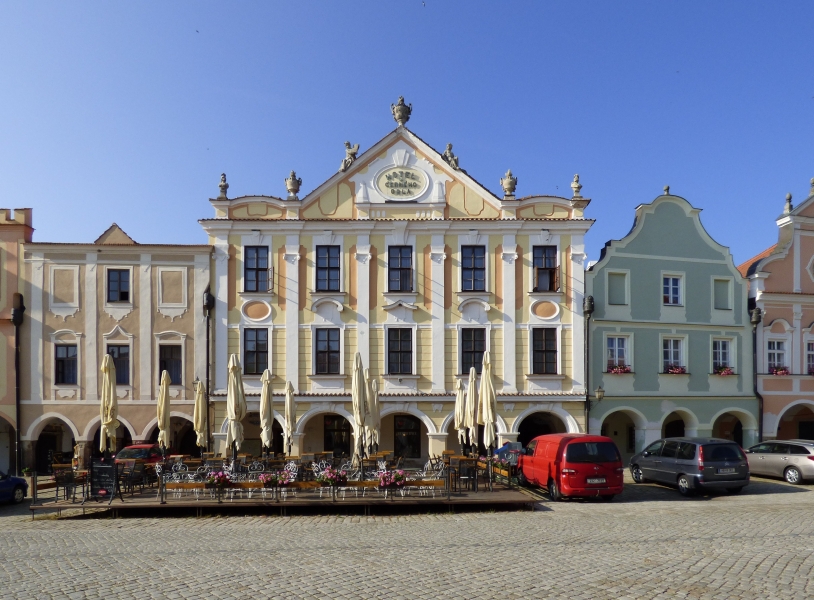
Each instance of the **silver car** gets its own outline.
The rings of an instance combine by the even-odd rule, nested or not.
[[[760,475],[782,477],[790,484],[800,484],[806,479],[810,480],[814,479],[814,441],[808,440],[776,440],[755,445],[748,449],[748,457],[751,472]]]
[[[638,484],[649,480],[677,486],[680,493],[686,497],[700,490],[709,489],[724,489],[730,493],[739,493],[749,483],[750,477],[749,463],[740,447],[733,441],[714,438],[691,438],[684,437],[662,439],[651,444],[630,459],[629,465],[632,478]]]

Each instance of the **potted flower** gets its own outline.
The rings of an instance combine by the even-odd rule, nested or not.
[[[205,484],[209,487],[212,487],[222,489],[231,486],[231,478],[229,473],[222,471],[216,472],[209,472],[205,480]]]
[[[776,366],[770,368],[770,374],[778,376],[786,376],[790,374],[789,368],[784,366]]]
[[[278,473],[262,473],[258,476],[258,480],[264,488],[272,488],[277,486],[278,482]]]
[[[667,374],[686,374],[686,369],[684,366],[669,364],[665,366],[664,372]]]
[[[612,374],[626,374],[632,372],[630,366],[626,365],[608,365],[607,373]]]
[[[396,470],[394,471],[385,471],[379,474],[379,488],[398,488],[403,487],[407,481],[406,473],[402,470]]]
[[[332,467],[328,467],[316,476],[316,481],[325,486],[335,487],[347,483],[347,472],[343,470],[338,470]]]
[[[718,366],[714,368],[714,374],[721,376],[728,376],[735,375],[734,371],[731,367],[727,366]]]

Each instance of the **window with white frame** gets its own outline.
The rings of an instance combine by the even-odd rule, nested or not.
[[[268,367],[268,329],[264,328],[248,328],[244,330],[244,356],[243,361],[244,373],[252,375],[258,375],[263,373]]]
[[[810,341],[806,343],[806,353],[807,373],[810,375],[814,375],[814,342]]]
[[[340,245],[323,246],[321,245],[316,247],[316,292],[338,292],[340,289]]]
[[[628,304],[627,295],[627,273],[622,273],[610,272],[607,274],[608,296],[608,304],[613,305],[624,305]]]
[[[767,347],[768,352],[767,361],[769,369],[780,369],[785,367],[785,341],[781,340],[768,340]]]
[[[482,370],[483,355],[486,349],[486,328],[461,328],[461,374],[468,374],[473,366],[479,375]]]
[[[558,374],[557,332],[557,328],[534,328],[532,331],[532,374]]]
[[[730,300],[731,292],[731,280],[725,279],[714,279],[713,284],[713,298],[714,308],[717,310],[728,310],[732,308]]]
[[[55,385],[77,385],[77,361],[78,353],[76,344],[61,344],[55,346]]]
[[[470,291],[485,291],[485,277],[486,269],[485,246],[461,246],[461,290],[465,292]]]
[[[609,371],[615,368],[628,367],[628,338],[625,336],[607,336],[607,369]]]
[[[398,328],[392,327],[387,329],[388,347],[388,374],[393,375],[407,375],[412,374],[413,357],[412,344],[412,334],[413,332],[411,328]]]
[[[682,305],[681,292],[681,277],[675,276],[663,276],[663,305]]]
[[[388,246],[388,292],[413,292],[413,285],[412,246]]]
[[[314,372],[318,375],[340,374],[340,328],[317,328],[315,331],[316,341],[315,357],[316,363]]]
[[[112,358],[116,372],[116,381],[117,385],[130,385],[130,345],[109,344],[107,347],[107,352]]]
[[[713,372],[714,372],[731,366],[731,340],[717,339],[712,341]]]
[[[182,346],[177,344],[161,344],[159,347],[159,383],[164,370],[168,373],[171,385],[183,385],[182,372]]]
[[[684,368],[682,364],[682,350],[683,340],[680,338],[664,338],[662,341],[662,372],[665,373],[675,372]]]
[[[243,249],[245,254],[244,261],[244,292],[267,292],[270,288],[270,276],[269,253],[268,247],[264,246],[248,246]]]

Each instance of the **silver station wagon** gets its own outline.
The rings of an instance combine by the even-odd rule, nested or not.
[[[758,475],[781,477],[791,484],[801,484],[805,479],[814,480],[814,441],[808,440],[778,440],[761,443],[748,449],[748,458],[751,472]]]
[[[642,483],[648,480],[677,486],[680,493],[685,496],[689,496],[700,490],[723,489],[730,493],[738,493],[749,483],[750,477],[749,463],[741,448],[733,441],[714,438],[691,438],[684,437],[662,439],[649,445],[642,451],[631,458],[629,464],[631,475],[635,483]]]

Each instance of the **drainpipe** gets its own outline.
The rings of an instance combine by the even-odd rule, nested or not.
[[[585,410],[585,433],[589,433],[589,422],[591,405],[589,380],[590,376],[590,359],[590,320],[591,316],[594,311],[594,301],[593,297],[589,295],[584,298],[583,303],[583,312],[585,320],[584,328],[585,348],[585,354],[584,358],[585,368],[585,391],[586,395]]]
[[[14,357],[15,375],[15,417],[16,421],[15,434],[15,474],[20,477],[22,470],[20,428],[21,430],[21,410],[20,405],[21,401],[20,380],[20,327],[23,322],[23,315],[25,308],[22,294],[14,292],[11,316],[11,321],[15,328],[15,353]]]
[[[207,446],[207,451],[211,453],[212,447],[210,420],[210,334],[211,312],[215,304],[215,298],[210,292],[209,284],[203,294],[203,308],[206,318],[206,364],[205,383]]]
[[[752,327],[753,357],[753,387],[754,393],[758,400],[758,441],[760,444],[763,440],[763,425],[764,401],[763,396],[758,392],[757,373],[757,353],[756,330],[762,319],[762,314],[761,309],[756,307],[751,312],[750,320]]]

